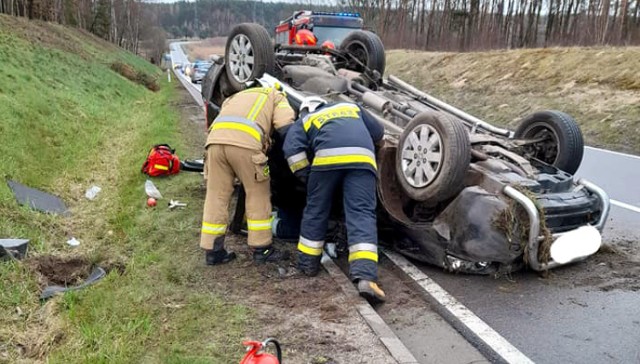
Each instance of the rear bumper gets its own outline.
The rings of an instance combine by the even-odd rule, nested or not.
[[[513,199],[525,209],[529,218],[529,233],[527,245],[528,253],[528,263],[531,268],[537,271],[542,271],[585,259],[596,252],[597,248],[594,251],[576,255],[574,258],[559,262],[552,259],[548,262],[544,263],[539,260],[538,253],[539,244],[544,238],[540,233],[540,215],[534,202],[528,197],[513,187],[507,186],[503,189],[503,193]],[[609,197],[605,191],[596,185],[584,179],[580,179],[577,185],[582,186],[592,193],[597,197],[600,209],[600,215],[596,222],[592,225],[597,231],[599,235],[604,227],[610,208],[610,202]],[[570,231],[552,234],[552,246],[561,240],[561,244],[566,245],[566,241],[568,236],[576,234],[583,227],[579,227]],[[594,237],[592,232],[589,236]],[[559,239],[565,237],[563,240]]]

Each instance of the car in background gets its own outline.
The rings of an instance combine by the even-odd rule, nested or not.
[[[208,62],[200,62],[195,64],[194,63],[193,69],[190,75],[190,79],[192,83],[196,84],[201,82],[212,65],[212,63]]]
[[[191,74],[193,70],[193,64],[189,63],[186,63],[183,68],[183,72],[185,76],[190,77]]]

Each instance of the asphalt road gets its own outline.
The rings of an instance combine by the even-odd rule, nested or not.
[[[201,85],[191,83],[190,79],[183,74],[182,71],[175,70],[174,73],[179,80],[184,85],[187,90],[194,98],[199,105],[203,106],[202,99],[200,95],[201,89]],[[183,44],[187,42],[175,42],[170,44],[170,52],[173,64],[179,63],[183,65],[191,62],[188,59],[181,46]]]
[[[604,263],[597,265],[591,260],[599,258],[594,256],[589,261],[554,270],[548,279],[531,272],[524,272],[497,279],[481,276],[451,275],[431,266],[421,266],[422,270],[521,351],[537,363],[640,363],[640,292],[637,287],[615,287],[616,279],[611,277],[610,285],[604,284],[598,276],[608,277]],[[640,226],[640,158],[594,148],[585,148],[584,161],[575,176],[585,178],[601,186],[610,194],[613,204],[604,234],[604,242],[612,246],[635,245],[637,249],[625,249],[639,260]],[[610,268],[624,270],[626,265]]]
[[[421,265],[422,270],[517,348],[537,363],[640,363],[640,291],[636,288],[610,286],[606,290],[591,284],[584,277],[610,268],[602,263],[596,266],[593,256],[589,261],[554,270],[549,277],[543,278],[532,272],[521,272],[509,277],[495,279],[491,277],[448,274],[437,268]],[[575,176],[587,179],[599,185],[609,193],[613,204],[604,235],[604,242],[614,247],[625,242],[627,250],[640,261],[639,248],[627,249],[640,242],[640,174],[640,157],[587,147],[582,164]],[[188,61],[178,44],[172,43],[171,54],[175,63]],[[409,329],[412,345],[420,346],[419,333]],[[626,269],[624,264],[610,269]],[[424,335],[433,334],[425,330]]]

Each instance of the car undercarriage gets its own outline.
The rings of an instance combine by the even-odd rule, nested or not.
[[[312,95],[322,97],[329,102],[346,102],[355,103],[369,110],[386,129],[386,145],[377,152],[379,231],[381,241],[409,257],[456,272],[480,274],[510,273],[526,266],[538,272],[585,259],[596,252],[601,244],[601,233],[609,212],[609,198],[601,188],[583,179],[577,180],[572,176],[580,165],[584,145],[579,126],[569,115],[559,111],[540,111],[523,118],[514,132],[494,126],[440,100],[391,75],[385,77],[384,46],[374,33],[358,30],[348,34],[338,48],[273,44],[265,28],[255,24],[241,24],[235,27],[228,39],[225,56],[216,60],[203,81],[202,93],[204,98],[208,124],[213,122],[224,98],[242,89],[245,82],[255,80],[264,86],[277,88],[286,94],[291,105],[296,108],[304,98]],[[304,193],[289,170],[276,141],[270,157],[273,200],[275,207],[291,204],[298,208],[304,205]]]

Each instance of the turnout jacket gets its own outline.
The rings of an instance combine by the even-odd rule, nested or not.
[[[384,128],[365,110],[359,106],[351,103],[335,103],[324,105],[316,111],[298,119],[289,129],[283,147],[285,157],[293,173],[299,177],[306,177],[311,170],[362,169],[368,169],[375,173],[377,169],[374,144],[380,142],[384,136]]]
[[[229,97],[222,103],[220,112],[210,127],[210,131],[205,145],[218,144],[232,145],[249,149],[261,151],[268,149],[269,139],[273,130],[284,131],[294,120],[295,114],[283,93],[268,87],[253,87],[237,93]]]

